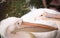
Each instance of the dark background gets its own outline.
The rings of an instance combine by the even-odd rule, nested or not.
[[[18,17],[20,17],[30,11],[29,8],[30,4],[32,6],[35,6],[37,8],[43,8],[44,7],[42,3],[42,0],[31,0],[27,3],[26,4],[26,0],[6,0],[6,2],[0,3],[0,21],[5,18],[13,16]],[[52,0],[47,0],[47,4],[50,4],[48,3]],[[1,1],[2,0],[0,0],[0,1]]]

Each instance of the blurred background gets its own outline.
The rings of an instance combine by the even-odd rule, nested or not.
[[[29,12],[31,7],[32,8],[34,6],[35,8],[49,8],[50,6],[52,6],[52,7],[57,7],[58,8],[58,6],[60,6],[59,4],[60,4],[60,2],[58,2],[58,0],[57,0],[57,2],[56,2],[56,0],[55,0],[55,3],[54,3],[54,0],[0,0],[0,22],[3,19],[8,17],[15,16],[15,17],[20,17],[25,14]],[[51,1],[53,1],[53,3],[50,3]],[[56,4],[55,3],[59,3],[58,5]],[[54,4],[55,6],[53,6]],[[59,0],[60,1],[60,0]],[[51,5],[52,4],[52,5]],[[60,8],[59,9],[60,9]]]
[[[29,12],[30,11],[29,8],[35,6],[37,8],[41,8],[42,7],[43,8],[44,7],[42,1],[43,0],[0,0],[0,20],[1,20],[5,18],[13,16],[18,17],[20,17],[25,14]],[[49,1],[48,0],[48,2],[49,2]]]

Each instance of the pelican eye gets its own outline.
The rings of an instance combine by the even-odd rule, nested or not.
[[[42,14],[41,16],[43,16]]]
[[[18,22],[18,24],[19,24],[19,23]]]

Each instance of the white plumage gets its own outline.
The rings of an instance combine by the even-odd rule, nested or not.
[[[19,18],[14,17],[11,17],[7,18],[1,21],[0,26],[0,32],[1,36],[4,36],[2,37],[6,38],[6,35],[7,27],[11,32],[15,30],[14,29],[17,27],[18,29],[21,24],[22,22],[23,21]],[[9,27],[10,28],[8,28],[8,27]]]
[[[23,21],[34,23],[41,24],[49,25],[50,26],[55,27],[59,29],[60,29],[60,24],[59,26],[60,22],[60,20],[58,24],[58,21],[55,19],[49,19],[51,18],[48,19],[47,17],[43,16],[40,16],[43,14],[44,15],[44,13],[56,14],[60,14],[60,12],[59,12],[55,10],[45,8],[33,9],[35,8],[31,9],[32,10],[28,13],[22,16],[21,19],[23,19]],[[57,37],[58,38],[60,38],[59,35],[60,35],[60,31],[59,30]],[[42,35],[41,37],[43,37]],[[44,35],[45,35],[45,34],[44,33]]]
[[[53,25],[53,27],[57,27],[53,20],[44,20],[40,18],[46,18],[44,17],[39,17],[44,13],[49,13],[53,14],[57,14],[60,13],[56,11],[51,9],[43,8],[39,8],[41,9],[33,9],[28,13],[22,16],[21,19],[23,19],[23,21],[34,23],[36,23],[48,25]]]

